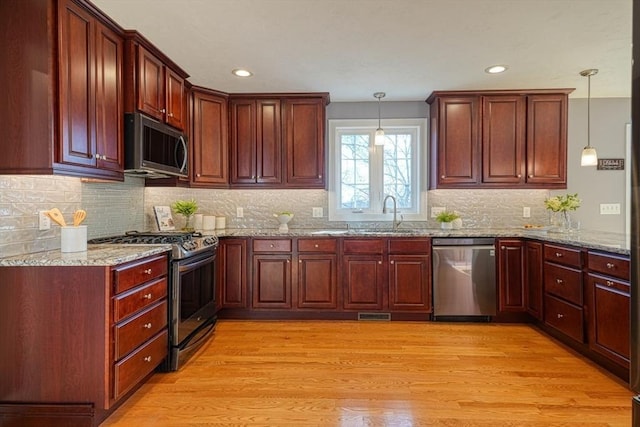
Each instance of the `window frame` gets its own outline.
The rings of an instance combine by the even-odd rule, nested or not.
[[[391,221],[393,217],[393,209],[391,200],[387,202],[388,214],[382,214],[383,186],[383,161],[379,157],[383,156],[383,147],[374,145],[373,135],[378,126],[378,119],[329,119],[328,124],[329,155],[328,206],[328,221]],[[374,149],[374,154],[368,158],[375,160],[370,163],[370,178],[379,180],[379,187],[381,191],[377,194],[371,194],[371,204],[369,209],[356,213],[348,209],[339,209],[340,199],[339,191],[341,183],[340,167],[341,163],[340,140],[340,134],[358,130],[371,134],[370,141],[370,152]],[[414,201],[415,207],[411,212],[398,208],[397,215],[403,215],[404,221],[427,221],[427,192],[426,177],[428,177],[426,139],[428,122],[426,118],[414,118],[412,119],[384,119],[382,128],[390,132],[395,131],[410,130],[415,133],[415,141],[412,141],[412,184],[415,188]],[[375,191],[375,187],[370,180],[370,185]]]

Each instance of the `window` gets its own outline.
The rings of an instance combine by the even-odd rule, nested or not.
[[[397,203],[397,212],[403,215],[406,220],[426,220],[425,211],[426,202],[421,183],[426,175],[424,166],[426,162],[422,161],[422,141],[426,120],[418,119],[384,120],[385,142],[384,146],[377,146],[373,144],[377,120],[330,120],[330,153],[329,220],[356,221],[374,221],[389,220],[392,216],[392,201],[387,201],[389,214],[382,214],[382,201],[386,195],[395,196]]]

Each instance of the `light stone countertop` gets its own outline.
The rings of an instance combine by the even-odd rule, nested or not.
[[[144,244],[88,244],[87,251],[81,252],[62,253],[60,249],[13,256],[4,258],[0,258],[0,267],[19,266],[109,266],[116,265],[132,261],[146,257],[171,251],[171,245],[165,244],[146,245]]]
[[[428,229],[405,229],[401,227],[395,231],[388,229],[326,229],[320,230],[316,229],[292,228],[286,233],[281,233],[276,229],[236,229],[216,230],[215,234],[219,237],[317,237],[323,236],[348,237],[474,237],[528,238],[548,242],[581,247],[585,248],[626,255],[630,255],[630,236],[626,234],[584,230],[567,233],[554,232],[550,230],[515,228],[458,229],[454,230]]]

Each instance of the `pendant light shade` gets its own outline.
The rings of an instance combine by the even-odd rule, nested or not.
[[[581,156],[581,166],[596,166],[598,162],[597,154],[595,148],[592,147],[590,143],[590,82],[591,76],[598,73],[598,69],[588,69],[581,72],[580,71],[580,75],[588,78],[588,89],[587,112],[587,145],[583,148]]]
[[[380,102],[381,98],[385,97],[387,95],[383,92],[377,92],[372,95],[378,99],[378,127],[375,133],[374,144],[379,146],[384,145],[385,140],[385,136],[384,131],[381,127],[381,117]]]

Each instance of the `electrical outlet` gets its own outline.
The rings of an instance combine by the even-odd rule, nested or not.
[[[237,207],[236,210],[236,216],[237,218],[241,218],[244,217],[243,208],[241,207]]]
[[[51,221],[49,217],[44,213],[47,211],[39,211],[38,216],[39,214],[38,227],[39,225],[39,230],[49,230],[51,227]]]
[[[603,215],[619,215],[621,214],[620,207],[620,203],[615,203],[611,204],[600,204],[600,214]]]
[[[523,207],[523,218],[530,218],[531,214],[530,207]]]
[[[436,216],[447,209],[444,207],[432,207],[431,210],[431,218],[433,218],[438,217]]]
[[[312,217],[317,218],[323,217],[323,208],[321,207],[313,207],[312,210]]]

